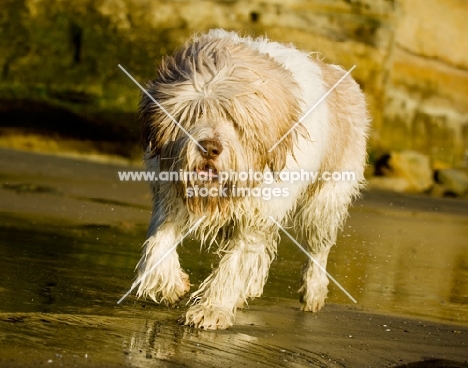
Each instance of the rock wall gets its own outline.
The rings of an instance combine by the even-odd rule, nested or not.
[[[0,19],[0,112],[10,111],[10,100],[34,100],[65,108],[79,115],[98,116],[112,124],[134,124],[116,117],[135,111],[140,92],[116,65],[121,64],[142,83],[153,77],[156,62],[165,54],[171,51],[193,33],[216,27],[229,28],[256,35],[265,35],[280,42],[295,43],[299,48],[320,52],[327,61],[337,63],[348,69],[356,64],[353,74],[366,92],[373,118],[370,153],[371,157],[387,150],[414,149],[430,155],[440,165],[460,165],[468,142],[468,50],[467,27],[468,3],[463,0],[265,0],[198,0],[76,0],[72,2],[61,0],[3,0],[3,10]]]
[[[395,33],[390,70],[391,74],[390,82],[386,89],[386,99],[382,107],[384,123],[379,131],[379,141],[382,147],[393,149],[410,148],[429,155],[433,160],[436,167],[446,164],[462,165],[468,148],[468,24],[468,2],[461,0],[402,0],[398,12],[398,19],[395,23]]]

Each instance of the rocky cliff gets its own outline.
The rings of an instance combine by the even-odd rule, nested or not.
[[[94,135],[96,140],[114,137],[134,140],[138,133],[132,115],[136,108],[139,91],[116,65],[121,64],[142,83],[153,77],[155,65],[161,56],[171,51],[192,33],[215,27],[229,28],[256,35],[265,35],[280,42],[294,43],[300,48],[321,53],[327,61],[343,65],[347,69],[357,64],[353,74],[367,94],[374,124],[371,139],[370,155],[389,150],[408,148],[428,154],[438,166],[462,165],[468,142],[468,23],[468,2],[461,0],[270,0],[178,1],[134,0],[3,0],[0,23],[0,111],[3,116],[1,125],[22,126],[40,130],[43,125],[65,135],[80,131],[83,136]],[[51,125],[43,106],[71,114],[73,119],[63,118]]]

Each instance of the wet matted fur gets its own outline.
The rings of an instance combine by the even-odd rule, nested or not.
[[[214,174],[209,182],[186,177],[176,181],[160,181],[152,183],[154,197],[152,217],[134,285],[139,284],[137,295],[172,305],[180,300],[190,289],[189,277],[181,268],[176,250],[170,250],[188,230],[203,217],[202,221],[192,232],[204,245],[217,247],[220,258],[218,266],[191,296],[191,304],[182,320],[185,324],[208,329],[222,329],[233,325],[237,308],[252,298],[261,296],[271,263],[276,255],[279,230],[270,217],[283,224],[293,222],[298,238],[325,269],[328,254],[347,215],[348,208],[364,183],[363,173],[366,159],[366,140],[369,121],[364,96],[356,82],[349,76],[294,129],[282,138],[314,103],[318,101],[345,73],[341,67],[325,64],[317,58],[294,48],[261,38],[240,37],[237,33],[213,30],[206,34],[195,36],[173,55],[165,58],[160,65],[156,79],[149,84],[147,90],[167,112],[165,112],[143,93],[140,106],[147,170],[202,173],[241,172],[298,172],[302,169],[311,172],[353,172],[356,180],[342,181],[276,181],[270,183],[257,179],[241,180],[232,177],[221,183]],[[328,280],[326,274],[310,260],[304,266],[300,293],[303,310],[316,312],[325,304]],[[261,189],[268,188],[286,191],[288,195],[267,199],[260,196],[237,196],[233,194],[237,188]],[[189,196],[187,190],[197,185],[208,189],[221,185],[229,196]],[[179,122],[183,129],[176,125],[172,118]],[[196,142],[207,150],[202,151]]]

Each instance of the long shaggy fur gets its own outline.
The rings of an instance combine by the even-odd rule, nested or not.
[[[270,149],[278,142],[315,102],[346,73],[341,67],[325,64],[316,58],[294,48],[260,38],[255,39],[220,30],[213,30],[206,34],[196,36],[172,56],[165,58],[159,68],[156,79],[147,86],[148,91],[166,111],[160,108],[143,93],[140,105],[140,116],[148,171],[205,172],[209,169],[218,172],[290,172],[303,170],[323,172],[344,171],[354,172],[356,180],[347,182],[319,181],[281,182],[268,183],[261,181],[231,179],[216,183],[184,178],[178,181],[153,183],[154,203],[152,218],[138,269],[138,296],[148,296],[157,302],[176,303],[190,288],[188,275],[182,271],[175,249],[161,262],[162,256],[204,215],[204,220],[192,233],[207,246],[216,245],[221,258],[218,267],[191,296],[192,304],[182,320],[185,324],[208,329],[225,329],[234,323],[236,309],[250,298],[261,296],[271,262],[275,259],[279,233],[269,216],[284,224],[291,220],[299,237],[322,266],[326,267],[328,253],[347,215],[347,208],[358,193],[364,181],[363,173],[366,157],[366,138],[369,121],[363,95],[357,83],[349,76],[269,153]],[[319,311],[326,297],[328,280],[325,273],[308,261],[304,267],[300,292],[303,311]],[[272,188],[287,189],[289,195],[268,200],[253,196],[201,197],[187,195],[187,190],[195,185],[209,187],[221,185],[231,195],[236,188]],[[196,142],[214,148],[208,153],[203,152]],[[150,273],[143,277],[157,262],[161,263]],[[180,123],[182,129],[174,123],[173,119]]]

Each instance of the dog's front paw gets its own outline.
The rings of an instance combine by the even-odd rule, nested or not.
[[[234,321],[234,314],[233,312],[218,308],[211,308],[205,307],[201,305],[192,305],[183,317],[179,320],[182,324],[198,328],[214,330],[219,329],[226,329],[233,325]]]
[[[174,281],[164,280],[160,279],[156,280],[146,279],[140,284],[137,294],[138,297],[142,296],[145,297],[149,296],[151,299],[157,303],[164,303],[170,306],[174,305],[180,301],[189,291],[191,285],[189,281],[189,276],[185,273],[180,268]]]
[[[301,294],[300,295],[300,300],[302,304],[301,310],[308,312],[317,312],[324,306],[328,291],[327,285],[315,288],[313,291],[308,290],[304,291],[300,290]]]

